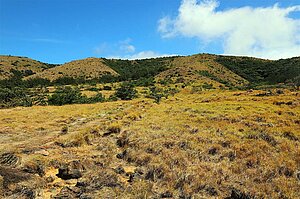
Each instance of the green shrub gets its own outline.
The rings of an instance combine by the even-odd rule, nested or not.
[[[22,106],[32,106],[32,101],[29,95],[29,90],[17,87],[15,88],[9,89],[11,88],[0,88],[0,107],[5,108],[9,107]]]
[[[91,87],[86,89],[89,91],[99,91],[102,90],[96,87]]]
[[[166,97],[170,95],[173,96],[180,91],[178,90],[180,89],[174,88],[168,88],[164,90],[164,94]],[[184,85],[182,85],[183,87],[184,89]]]
[[[158,88],[154,86],[150,88],[150,92],[149,95],[145,96],[147,97],[155,100],[155,104],[156,102],[157,104],[162,100],[160,99],[166,95],[163,94],[163,90]]]
[[[208,89],[214,89],[213,84],[209,84],[205,82],[202,86],[202,88],[210,90]]]
[[[130,100],[136,97],[137,97],[137,92],[132,84],[127,83],[123,83],[120,88],[118,88],[115,94],[116,97],[121,99],[124,100]]]
[[[48,97],[48,104],[51,105],[58,105],[60,106],[66,104],[84,103],[88,102],[88,98],[85,96],[83,96],[78,88],[73,89],[73,88],[66,86],[68,87],[64,87],[56,89],[55,93],[52,95]]]
[[[97,93],[96,95],[90,98],[88,98],[88,102],[91,103],[104,102],[105,101],[105,97],[100,93]]]

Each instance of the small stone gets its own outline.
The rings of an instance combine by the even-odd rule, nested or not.
[[[38,150],[40,151],[35,151],[35,154],[39,154],[44,156],[48,156],[49,154],[50,153],[46,150]]]

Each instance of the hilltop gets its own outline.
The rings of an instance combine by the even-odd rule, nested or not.
[[[62,77],[67,77],[78,78],[91,79],[103,76],[103,75],[107,75],[118,76],[118,73],[111,68],[106,65],[105,64],[103,59],[99,58],[87,58],[85,59],[72,61],[50,69],[42,71],[38,73],[28,77],[26,78],[43,78],[48,79],[52,81]]]
[[[0,55],[0,80],[12,77],[14,74],[14,72],[18,72],[23,76],[30,76],[43,71],[59,65],[53,64],[49,64],[34,60],[26,57],[14,56],[8,56]]]

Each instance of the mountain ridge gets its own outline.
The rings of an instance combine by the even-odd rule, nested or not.
[[[177,56],[157,58],[129,60],[100,58],[90,57],[83,59],[75,60],[59,65],[45,63],[24,57],[12,56],[0,56],[0,78],[3,79],[12,77],[14,71],[19,71],[25,80],[37,78],[43,78],[52,81],[62,78],[80,78],[86,80],[108,77],[108,81],[121,81],[136,80],[142,78],[153,78],[157,80],[162,80],[167,79],[176,82],[188,82],[193,81],[214,83],[218,86],[242,86],[248,84],[274,84],[291,82],[300,77],[300,57],[296,57],[287,59],[270,60],[252,57],[240,56],[229,56],[209,54],[197,54],[186,56]]]

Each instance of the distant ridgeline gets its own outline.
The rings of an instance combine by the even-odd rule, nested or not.
[[[194,76],[193,81],[197,81],[197,78],[202,78],[203,81],[209,80],[217,82],[226,86],[233,86],[237,84],[232,82],[234,78],[240,82],[245,81],[243,85],[263,85],[283,83],[287,83],[299,86],[300,72],[300,57],[279,60],[275,61],[246,57],[223,56],[204,54],[197,54],[199,55],[157,58],[138,60],[126,60],[98,58],[90,58],[74,61],[61,65],[47,64],[24,57],[8,56],[0,56],[0,87],[5,88],[23,87],[28,88],[40,86],[63,85],[67,85],[89,83],[103,83],[127,81],[134,81],[139,85],[147,85],[149,81],[153,82],[159,77],[160,81],[168,81],[172,77],[177,77],[177,83],[189,81],[186,77],[191,74],[198,74],[198,76]]]

